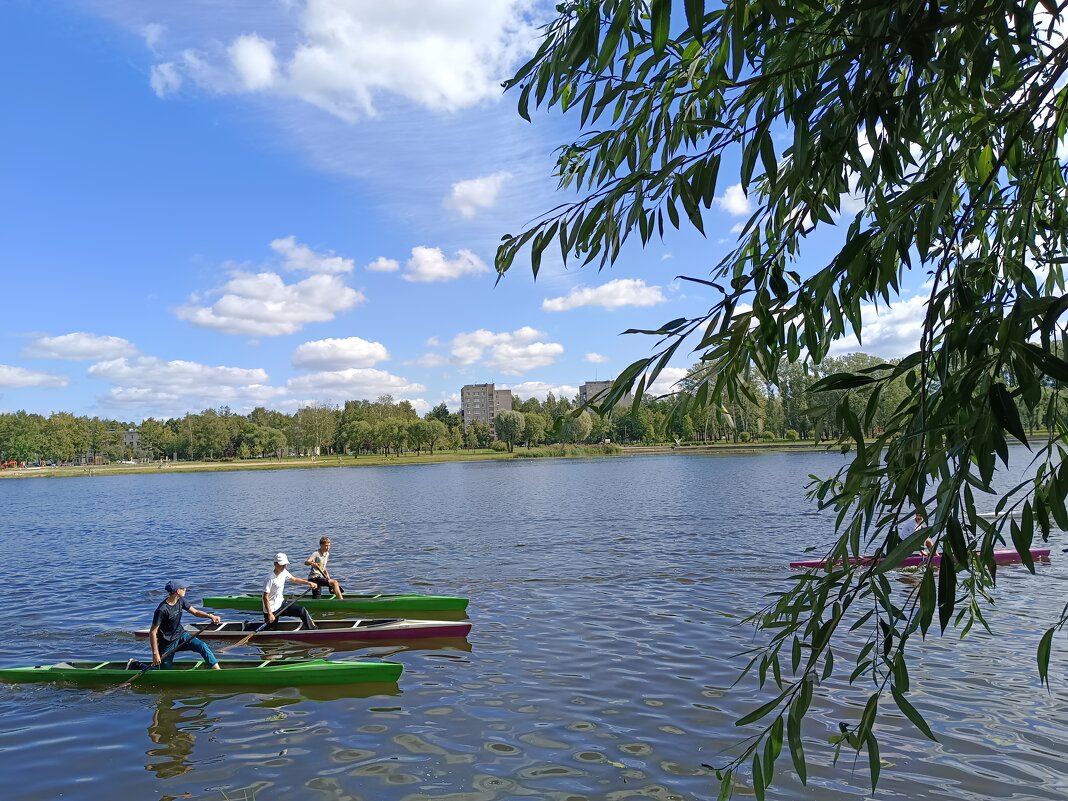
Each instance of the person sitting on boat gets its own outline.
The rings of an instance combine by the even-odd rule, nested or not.
[[[216,658],[208,645],[185,630],[182,624],[182,611],[188,611],[194,616],[209,619],[217,625],[222,621],[219,616],[193,607],[185,598],[189,583],[182,580],[171,580],[164,586],[168,595],[156,608],[149,634],[152,653],[151,667],[167,669],[172,668],[175,654],[183,650],[195,651],[214,669],[221,669]],[[130,660],[127,667],[134,670],[143,670],[147,667],[136,660]]]
[[[310,556],[304,563],[311,568],[308,579],[317,585],[312,591],[312,597],[317,599],[321,597],[323,587],[328,587],[333,594],[336,600],[343,600],[342,590],[338,582],[330,577],[327,567],[331,545],[331,538],[323,536],[319,542],[319,549]]]
[[[273,572],[267,577],[262,596],[262,605],[265,623],[270,627],[276,622],[279,610],[282,617],[298,617],[306,629],[316,629],[314,622],[306,609],[298,604],[292,602],[285,608],[284,588],[287,581],[315,588],[319,586],[312,581],[299,578],[288,571],[289,558],[284,552],[278,552],[274,559]]]

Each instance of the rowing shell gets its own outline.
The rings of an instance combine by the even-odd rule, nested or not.
[[[258,621],[248,622],[224,622],[217,624],[187,626],[185,631],[201,639],[238,640],[252,634],[252,641],[287,640],[308,642],[398,640],[433,638],[462,638],[468,635],[472,626],[471,622],[460,621],[408,620],[400,619],[366,619],[362,620],[320,620],[316,629],[305,629],[300,621],[279,620],[274,627],[258,631],[262,624]],[[144,638],[148,636],[149,628],[135,631],[135,636]]]
[[[1018,551],[1010,549],[1003,549],[992,552],[996,564],[1009,564],[1018,563],[1022,561]],[[827,567],[830,563],[826,560],[792,561],[789,565],[793,568],[811,569]],[[897,566],[902,568],[922,566],[927,558],[921,554],[911,554],[903,559]],[[1050,549],[1029,549],[1033,561],[1048,561],[1051,553]],[[869,565],[880,561],[874,557],[861,557],[849,560],[850,565]],[[938,567],[942,558],[941,554],[936,554],[929,558],[934,567]],[[842,566],[841,560],[834,560],[833,566]]]

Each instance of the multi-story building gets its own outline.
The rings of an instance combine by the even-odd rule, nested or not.
[[[512,409],[512,390],[496,390],[494,383],[466,385],[461,390],[461,408],[465,430],[475,421],[487,424],[492,430],[494,418],[498,413]]]
[[[591,402],[597,406],[604,402],[605,397],[613,384],[612,380],[605,381],[593,381],[582,384],[579,389],[579,399],[580,403],[584,404]],[[624,409],[632,404],[634,399],[633,393],[626,393],[615,405],[616,408]]]

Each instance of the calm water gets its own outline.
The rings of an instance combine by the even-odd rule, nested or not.
[[[803,498],[807,475],[833,471],[840,457],[826,454],[763,454],[718,457],[685,456],[221,474],[161,475],[0,482],[0,549],[7,571],[0,585],[0,665],[148,654],[127,632],[147,625],[169,576],[191,579],[190,597],[258,590],[278,549],[302,561],[325,533],[335,539],[331,570],[353,591],[415,591],[469,596],[473,631],[467,641],[340,650],[341,657],[385,656],[406,666],[396,691],[367,696],[355,691],[253,693],[126,690],[110,694],[50,686],[0,687],[0,770],[6,799],[275,798],[484,801],[503,799],[697,799],[713,795],[714,780],[707,769],[738,736],[733,723],[755,696],[724,694],[753,631],[736,623],[774,589],[803,545],[827,542],[831,526]],[[1038,631],[1051,624],[1065,601],[1068,560],[1055,542],[1053,562],[1033,577],[1020,567],[1001,570],[993,637],[931,639],[917,655],[911,696],[942,741],[933,745],[889,709],[879,719],[884,767],[880,799],[1062,799],[1068,795],[1063,756],[1068,750],[1068,697],[1064,640],[1059,636],[1051,665],[1052,694],[1040,687],[1033,663]],[[811,765],[808,788],[781,762],[771,797],[786,799],[863,798],[869,793],[866,757],[831,767],[827,736],[867,698],[841,680],[818,695],[806,733]],[[323,655],[331,651],[278,644],[268,654]],[[229,656],[258,656],[262,650],[248,647]]]

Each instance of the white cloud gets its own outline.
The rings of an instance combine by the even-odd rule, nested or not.
[[[275,43],[254,35],[243,35],[234,40],[228,50],[232,65],[246,90],[255,91],[267,89],[274,85],[276,78],[277,66],[274,54]]]
[[[578,388],[570,385],[552,384],[536,381],[530,381],[505,387],[512,390],[515,395],[523,399],[535,397],[544,402],[550,392],[558,399],[562,398],[573,399],[578,393]]]
[[[553,312],[565,311],[586,306],[599,306],[606,309],[612,310],[627,306],[652,306],[666,301],[659,286],[647,286],[642,279],[617,279],[597,287],[576,287],[566,296],[545,299],[542,304],[542,310]]]
[[[273,336],[292,333],[299,330],[307,323],[330,321],[337,313],[348,310],[365,300],[363,294],[347,287],[337,276],[318,274],[294,284],[286,284],[278,274],[268,272],[256,274],[236,272],[219,291],[220,298],[211,306],[186,305],[177,309],[177,316],[196,325],[232,334],[259,336]]]
[[[299,270],[319,274],[341,274],[351,272],[354,268],[354,261],[334,255],[332,251],[327,254],[317,253],[307,246],[296,242],[294,235],[283,238],[275,239],[270,243],[270,247],[284,258],[286,268],[295,271]]]
[[[750,213],[751,207],[748,199],[740,183],[729,187],[723,196],[716,198],[716,202],[729,214],[736,216],[743,216]]]
[[[379,362],[389,359],[389,354],[385,346],[378,342],[371,342],[358,337],[351,337],[343,339],[328,339],[305,342],[296,349],[293,358],[293,364],[298,367],[326,370],[338,370],[348,368],[370,367]]]
[[[599,364],[604,363],[608,360],[606,356],[595,352],[590,352],[585,355],[584,360],[589,363]]]
[[[95,361],[137,354],[137,348],[131,343],[123,338],[112,336],[102,336],[81,332],[75,332],[66,335],[40,337],[32,342],[24,351],[24,355],[39,358]]]
[[[497,172],[492,174],[468,180],[464,180],[453,184],[450,193],[443,202],[443,207],[455,210],[463,217],[467,219],[473,218],[478,210],[492,207],[496,202],[500,190],[504,182],[512,176],[507,172]]]
[[[915,351],[919,345],[927,301],[926,296],[919,295],[885,306],[876,307],[872,304],[861,305],[862,332],[859,338],[853,333],[834,342],[829,349],[829,355],[838,356],[862,350],[867,353],[885,358],[901,357]]]
[[[438,347],[440,344],[438,337],[434,336],[430,336],[426,341],[426,347]]]
[[[373,399],[384,394],[399,396],[422,393],[426,388],[422,385],[378,369],[366,368],[351,368],[343,370],[319,372],[291,379],[287,382],[287,390],[292,395],[334,399],[339,402],[357,399]]]
[[[464,365],[479,363],[508,375],[520,375],[533,369],[550,365],[564,352],[563,346],[557,343],[543,341],[548,335],[531,327],[527,326],[512,332],[494,333],[484,329],[469,333],[458,334],[451,343],[451,360]]]
[[[654,397],[673,393],[678,391],[677,382],[686,376],[687,372],[687,368],[665,367],[657,377],[656,381],[646,389],[646,394],[650,397]]]
[[[151,68],[149,82],[152,89],[158,97],[163,98],[176,92],[182,87],[183,79],[176,64],[172,62],[163,62],[155,65]]]
[[[141,33],[147,47],[151,50],[155,51],[157,45],[160,41],[165,31],[165,26],[158,23],[150,23],[142,26]]]
[[[406,265],[404,280],[414,282],[436,282],[452,280],[467,274],[489,273],[489,268],[477,255],[466,249],[459,250],[453,260],[447,260],[440,249],[421,246],[412,248],[411,256]]]
[[[374,272],[396,272],[400,267],[400,263],[396,260],[383,257],[379,257],[367,265],[366,270]]]
[[[63,376],[41,372],[33,371],[22,368],[0,364],[0,388],[58,387],[66,387],[69,383],[69,379]]]
[[[122,358],[106,360],[89,367],[88,376],[110,382],[113,386],[100,400],[106,405],[180,415],[189,409],[226,405],[239,409],[262,405],[279,396],[284,391],[269,385],[267,372],[259,368],[214,367],[186,360],[165,361],[156,357],[144,356],[132,359]]]
[[[532,18],[532,0],[394,0],[388,3],[370,3],[363,0],[308,0],[304,5],[273,16],[268,23],[272,40],[246,31],[235,38],[225,52],[205,36],[200,50],[189,48],[175,67],[212,92],[270,91],[311,104],[348,122],[374,115],[380,102],[397,96],[431,111],[451,112],[498,100],[502,95],[501,82],[512,75],[516,66],[537,48],[539,20]]]

